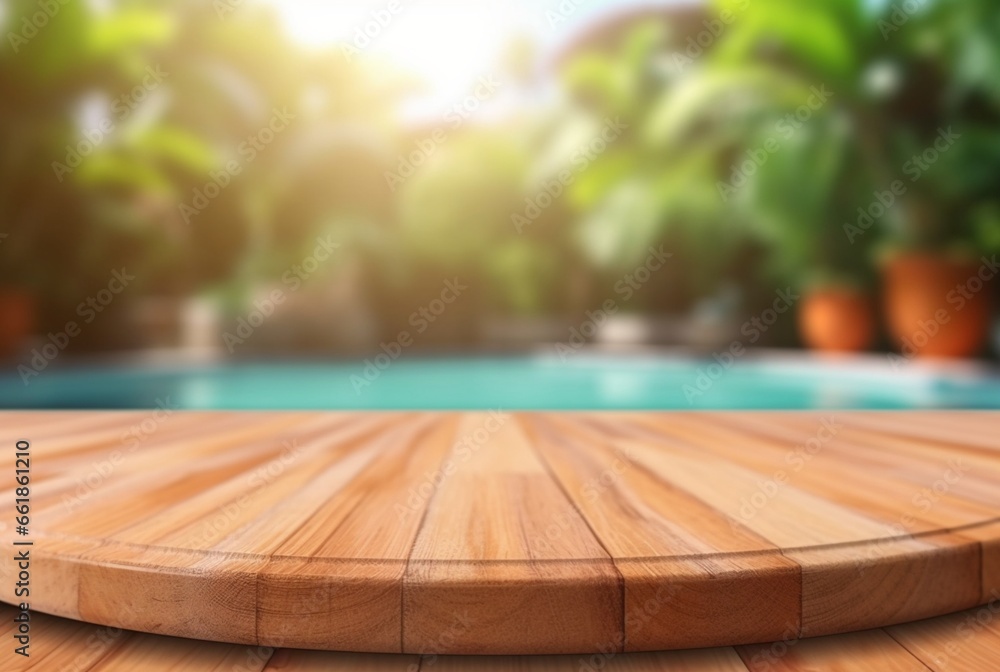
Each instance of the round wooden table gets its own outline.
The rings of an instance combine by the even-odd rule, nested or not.
[[[15,441],[31,441],[31,605],[35,611],[131,630],[240,644],[366,652],[479,654],[608,653],[741,645],[884,627],[987,604],[1000,586],[1000,414],[968,412],[458,413],[270,413],[141,411],[137,412],[0,412],[6,474],[13,474]],[[0,599],[15,603],[13,553],[3,553]],[[8,544],[15,539],[13,509],[2,520]],[[13,507],[15,493],[8,478],[2,506]]]

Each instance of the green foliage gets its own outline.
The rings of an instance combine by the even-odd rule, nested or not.
[[[289,43],[271,12],[248,5],[220,20],[211,4],[121,0],[100,8],[84,2],[58,3],[59,11],[17,48],[0,49],[0,85],[14,105],[0,105],[0,216],[8,223],[9,245],[0,246],[0,281],[34,285],[48,303],[74,300],[88,284],[101,282],[110,269],[123,265],[144,269],[135,286],[152,293],[200,291],[221,281],[247,283],[254,269],[281,269],[301,258],[302,242],[310,243],[342,202],[330,198],[329,182],[298,178],[293,197],[286,179],[307,163],[322,171],[313,157],[295,147],[323,146],[315,138],[327,124],[355,122],[380,129],[403,85],[397,78],[374,76],[336,56],[307,54]],[[292,110],[298,123],[249,160],[239,149],[267,124],[275,108]],[[180,210],[236,157],[242,169],[206,208],[185,222]],[[6,25],[19,32],[25,18],[39,11],[34,0],[11,2]],[[71,170],[55,171],[53,161],[61,163],[80,146],[86,155]],[[317,90],[322,96],[307,120],[298,106]],[[68,273],[80,279],[80,287],[56,281]],[[392,150],[373,149],[379,168]],[[161,81],[149,79],[150,70],[165,73]],[[96,133],[100,124],[111,123],[113,131]]]
[[[318,236],[334,231],[348,254],[362,257],[392,286],[404,289],[424,271],[468,273],[489,286],[484,293],[505,310],[535,314],[557,305],[567,277],[613,278],[643,262],[649,247],[669,242],[694,296],[713,294],[749,249],[765,248],[768,278],[805,282],[813,276],[867,278],[873,245],[886,241],[935,247],[957,243],[983,250],[1000,250],[1000,124],[1000,15],[994,0],[935,0],[887,34],[895,3],[860,0],[715,0],[709,12],[731,16],[705,54],[677,69],[692,28],[679,20],[640,20],[601,48],[589,48],[563,62],[560,75],[566,99],[559,108],[484,130],[474,124],[455,130],[418,171],[392,191],[385,178],[422,133],[401,125],[394,114],[414,83],[385,66],[347,62],[338,51],[310,53],[289,42],[272,13],[249,2],[220,21],[210,3],[120,0],[100,10],[87,2],[68,2],[25,44],[0,51],[0,215],[11,235],[0,243],[0,281],[32,285],[52,302],[70,301],[123,263],[143,267],[143,292],[187,293],[274,277],[306,255]],[[852,245],[842,227],[901,175],[905,162],[952,124],[963,136],[880,222]],[[267,123],[274,108],[288,108],[296,119],[189,222],[178,213]],[[82,113],[95,101],[116,126],[72,173],[60,177],[52,169],[96,122]],[[573,180],[520,236],[511,221],[545,185],[567,170]],[[516,86],[531,86],[536,51],[522,40],[506,56]],[[112,104],[140,89],[152,66],[170,74],[122,116]],[[781,124],[808,106],[819,86],[834,93],[789,134]],[[17,28],[38,6],[35,0],[9,1],[6,28]],[[622,134],[580,159],[611,119],[625,125]],[[743,176],[739,166],[773,141],[765,162]],[[536,151],[535,136],[545,135],[544,151]],[[66,274],[79,279],[79,287],[66,287]]]
[[[896,8],[859,0],[810,3],[797,0],[719,0],[711,17],[729,17],[710,50],[682,71],[644,88],[641,63],[669,61],[669,40],[648,40],[649,27],[636,28],[631,41],[647,50],[636,62],[636,50],[586,55],[567,69],[569,90],[599,96],[603,103],[589,108],[627,113],[638,129],[633,141],[607,154],[577,186],[579,204],[592,209],[582,217],[581,238],[597,263],[625,266],[636,262],[646,243],[680,225],[687,234],[717,240],[746,234],[766,245],[768,274],[804,284],[818,277],[851,277],[863,281],[868,275],[875,245],[890,237],[933,246],[944,244],[989,245],[998,200],[993,194],[1000,169],[1000,134],[997,130],[997,67],[1000,63],[1000,14],[993,3],[940,0],[900,23]],[[910,192],[866,236],[848,237],[843,227],[883,189],[903,178]],[[939,131],[952,124],[959,126],[964,138],[914,185],[904,176],[906,161],[932,144]],[[831,90],[831,100],[813,106],[816,89]]]
[[[740,215],[726,209],[716,189],[717,156],[739,133],[731,126],[732,138],[701,133],[710,119],[700,113],[734,98],[734,85],[743,85],[744,73],[720,73],[715,77],[677,77],[663,69],[674,53],[684,49],[683,37],[658,21],[636,25],[615,49],[586,52],[566,65],[563,76],[572,101],[564,113],[563,132],[553,139],[550,145],[564,156],[564,164],[550,160],[552,175],[567,163],[574,150],[586,146],[597,137],[606,119],[620,119],[626,126],[625,134],[608,143],[606,150],[575,172],[567,197],[578,221],[573,239],[597,272],[613,277],[632,270],[648,256],[650,247],[669,241],[681,256],[699,260],[688,268],[685,290],[700,296],[716,291],[733,259],[746,242],[746,229],[740,225]],[[778,85],[768,71],[760,70],[759,75]]]
[[[490,251],[500,239],[509,237],[513,230],[511,215],[523,207],[520,201],[522,179],[527,170],[526,153],[501,132],[469,133],[447,140],[399,189],[399,216],[401,240],[405,249],[410,250],[417,263],[430,263],[445,269],[466,269],[476,266],[490,256]]]
[[[543,314],[550,306],[548,293],[559,284],[561,268],[551,251],[531,240],[520,238],[503,242],[489,255],[486,277],[491,281],[499,308],[521,315]]]

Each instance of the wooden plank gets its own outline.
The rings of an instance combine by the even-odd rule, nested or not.
[[[104,628],[90,624],[32,614],[31,623],[29,655],[26,659],[5,649],[0,655],[11,658],[25,671],[34,671],[86,669],[122,646],[134,634],[127,631]],[[5,639],[7,643],[13,640]]]
[[[291,625],[302,629],[307,644],[311,633],[324,622],[313,613],[332,602],[326,573],[300,573],[307,585],[308,600],[288,603],[286,593],[267,592],[268,583],[259,581],[262,574],[274,573],[273,556],[280,555],[281,546],[310,517],[381,454],[386,442],[396,440],[396,434],[416,427],[425,420],[402,420],[396,416],[360,421],[331,446],[325,436],[311,437],[303,444],[304,454],[286,466],[269,482],[241,498],[191,510],[183,506],[179,512],[185,525],[166,534],[171,546],[147,545],[151,540],[141,536],[138,544],[129,536],[133,531],[144,535],[143,526],[128,527],[116,542],[85,553],[80,572],[80,614],[89,621],[119,625],[142,619],[142,630],[244,643],[285,644],[282,634],[259,630],[270,614],[297,609],[299,616]],[[397,651],[372,628],[369,620],[355,616],[347,623],[349,632],[364,632],[368,648]],[[177,610],[169,621],[159,606],[165,603],[180,605],[197,600],[201,607],[193,614]],[[126,599],[108,595],[104,586],[118,582],[131,588]],[[356,640],[332,638],[323,643],[330,648],[351,648]],[[131,567],[141,559],[156,568],[154,574],[137,574]],[[385,590],[374,580],[362,584],[370,595],[383,595]],[[253,470],[236,477],[252,488]],[[385,619],[379,611],[368,611],[372,619]],[[297,566],[303,561],[293,556],[291,563]],[[259,601],[273,595],[273,604]],[[394,604],[397,623],[399,600]]]
[[[747,528],[732,524],[732,519],[679,485],[676,475],[639,462],[638,449],[631,444],[604,443],[578,423],[552,416],[541,416],[527,420],[551,468],[613,559],[625,582],[626,649],[630,651],[717,645],[728,641],[778,638],[789,628],[798,633],[800,615],[800,579],[797,565],[781,556],[776,546]],[[699,556],[697,564],[687,560]],[[685,511],[683,520],[676,514]]]
[[[433,659],[433,665],[428,665],[423,669],[441,672],[596,672],[600,670],[608,672],[651,672],[655,671],[684,672],[746,672],[746,668],[733,648],[714,648],[683,651],[606,654],[596,654],[588,656],[445,656]]]
[[[526,435],[516,420],[495,415],[466,413],[458,432],[460,437],[442,467],[442,477],[435,487],[407,566],[403,594],[403,651],[436,654],[562,653],[591,650],[602,645],[620,651],[622,644],[621,580],[609,556],[533,450]],[[563,521],[557,534],[551,533],[552,520]]]
[[[419,500],[407,507],[410,492],[420,489],[428,474],[438,469],[455,435],[457,417],[436,415],[421,419],[386,437],[384,448],[376,459],[315,511],[308,521],[271,550],[272,557],[258,574],[258,597],[262,604],[258,612],[258,639],[284,646],[324,648],[335,642],[338,649],[403,652],[402,630],[403,575],[427,502]]]
[[[979,603],[982,588],[981,543],[965,535],[939,532],[952,526],[991,517],[996,509],[979,503],[938,501],[939,507],[923,508],[912,505],[922,486],[930,486],[942,472],[910,460],[902,470],[898,461],[880,464],[863,453],[852,452],[849,459],[842,459],[841,435],[851,424],[849,417],[837,417],[831,430],[823,434],[831,419],[791,414],[758,414],[742,425],[730,414],[714,414],[710,425],[696,415],[678,414],[669,418],[639,416],[640,426],[657,428],[658,441],[673,440],[674,451],[662,457],[662,467],[677,473],[690,458],[677,456],[695,451],[726,461],[726,471],[705,465],[682,480],[704,489],[710,481],[734,469],[734,475],[718,492],[702,493],[740,522],[781,547],[784,555],[802,568],[802,634],[810,636],[870,628],[963,609]],[[799,431],[790,431],[784,424],[797,423]],[[894,473],[893,481],[883,478],[886,472]]]
[[[996,670],[1000,659],[1000,594],[984,607],[961,613],[889,628],[888,633],[935,672],[958,670]]]
[[[265,672],[331,672],[337,670],[357,672],[418,672],[421,666],[421,659],[416,656],[393,654],[336,653],[330,652],[280,649],[275,651],[265,668]],[[425,670],[430,670],[434,667],[428,666]]]
[[[825,672],[927,672],[927,666],[882,630],[869,630],[860,632],[798,640],[783,641],[762,645],[736,647],[749,672],[804,672],[821,670]]]

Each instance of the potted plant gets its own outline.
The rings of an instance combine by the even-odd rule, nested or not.
[[[1000,170],[1000,89],[993,74],[979,66],[1000,62],[1000,26],[995,19],[995,4],[978,0],[964,3],[937,3],[916,18],[895,43],[896,76],[901,82],[896,98],[900,121],[889,155],[903,169],[905,190],[882,259],[885,309],[889,331],[895,343],[909,355],[940,357],[965,357],[980,353],[988,339],[993,307],[993,278],[997,273],[993,256],[1000,248],[1000,202],[995,193]]]
[[[850,237],[843,224],[870,193],[881,163],[869,160],[879,149],[873,140],[881,126],[882,92],[871,86],[868,72],[878,47],[876,26],[863,1],[838,3],[835,8],[785,0],[763,0],[757,3],[716,2],[715,8],[726,29],[704,55],[682,68],[666,68],[669,86],[662,88],[641,128],[641,136],[648,152],[659,157],[659,172],[646,191],[665,205],[659,211],[676,221],[678,213],[691,215],[709,242],[709,250],[721,250],[743,235],[757,241],[765,247],[763,283],[790,283],[804,294],[798,307],[801,339],[814,349],[849,351],[870,348],[877,334],[871,299],[870,251],[875,236]],[[719,258],[710,251],[702,257],[710,267]],[[659,62],[671,63],[669,52]]]
[[[29,258],[22,248],[19,237],[20,232],[0,234],[0,359],[12,356],[19,351],[34,331],[37,320],[37,302],[35,294],[30,287],[30,282],[23,262]]]
[[[954,227],[934,245],[931,238],[911,242],[903,236],[894,240],[883,256],[881,267],[884,291],[883,299],[889,333],[898,347],[908,356],[943,357],[968,357],[980,353],[988,340],[993,308],[991,282],[997,274],[994,261],[987,254],[996,243],[989,240],[1000,232],[1000,217],[991,206],[976,214],[966,214],[967,221],[977,223],[986,238],[962,231],[962,227]],[[919,221],[922,217],[913,213],[911,221]]]
[[[744,188],[733,196],[734,206],[746,213],[747,226],[761,238],[770,254],[765,256],[765,275],[773,282],[797,287],[802,297],[797,308],[797,323],[800,341],[814,350],[830,352],[859,352],[872,347],[878,334],[872,291],[873,282],[870,261],[874,238],[846,236],[841,223],[871,177],[855,167],[864,162],[859,149],[848,140],[843,110],[829,102],[830,108],[816,112],[808,129],[783,138],[773,154],[747,178]],[[770,130],[787,112],[784,106],[763,126]],[[766,147],[772,138],[766,133],[749,146]]]
[[[798,317],[799,332],[804,343],[815,350],[831,352],[856,352],[866,350],[872,346],[877,330],[872,301],[868,291],[850,283],[839,285],[828,285],[809,290],[803,297]]]
[[[831,5],[775,0],[762,0],[745,9],[700,61],[683,73],[652,114],[646,137],[688,175],[700,156],[714,156],[715,166],[709,173],[728,209],[727,218],[757,232],[768,243],[779,276],[810,286],[800,307],[802,340],[819,348],[857,349],[873,341],[874,329],[867,288],[871,283],[869,263],[875,241],[891,240],[895,253],[882,256],[888,328],[897,344],[919,354],[960,356],[976,353],[986,337],[990,304],[985,284],[982,255],[997,237],[995,186],[1000,169],[1000,142],[995,131],[1000,88],[986,64],[1000,62],[994,7],[986,2],[934,3],[928,11],[910,17],[904,31],[892,10],[856,0]],[[721,16],[735,12],[741,4],[722,0],[715,4]],[[951,124],[959,125],[969,140],[957,144]],[[850,277],[852,283],[817,279]]]

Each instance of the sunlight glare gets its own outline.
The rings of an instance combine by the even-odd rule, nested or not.
[[[433,97],[448,101],[462,96],[479,77],[496,73],[498,61],[510,39],[524,29],[526,7],[518,2],[488,2],[433,0],[384,0],[348,3],[323,3],[304,0],[273,0],[292,37],[304,45],[320,48],[349,44],[361,55],[385,59],[421,78],[428,86]]]

